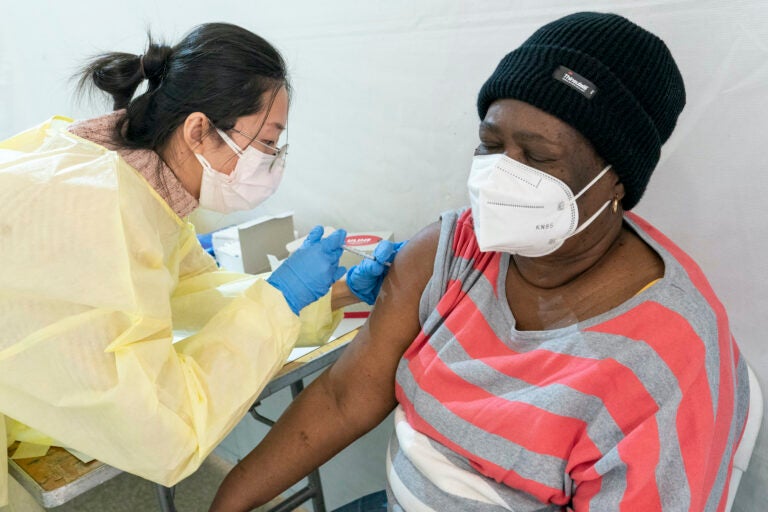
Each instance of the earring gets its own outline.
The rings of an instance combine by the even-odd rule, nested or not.
[[[619,205],[619,200],[617,196],[615,196],[612,202],[612,211],[615,215],[617,213]]]

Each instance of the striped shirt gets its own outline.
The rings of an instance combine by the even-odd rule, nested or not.
[[[388,496],[393,510],[530,511],[558,510],[635,511],[722,510],[726,499],[733,454],[742,433],[748,407],[747,367],[731,334],[726,313],[697,265],[658,231],[635,215],[627,214],[626,223],[664,259],[665,277],[615,309],[568,327],[543,331],[518,331],[504,292],[510,254],[479,251],[469,210],[444,214],[433,275],[422,296],[419,313],[422,329],[399,363],[396,379],[396,426],[388,452]]]

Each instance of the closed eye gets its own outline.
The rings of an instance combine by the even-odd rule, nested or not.
[[[525,152],[525,155],[527,160],[538,163],[547,163],[556,161],[555,158],[548,157],[541,155],[533,154]]]
[[[499,153],[503,151],[503,149],[501,145],[490,143],[481,143],[475,148],[474,155],[481,155]]]

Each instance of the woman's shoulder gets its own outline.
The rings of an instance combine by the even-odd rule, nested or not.
[[[627,215],[628,224],[641,239],[657,253],[664,263],[663,277],[651,283],[611,314],[605,322],[590,328],[596,331],[613,331],[629,339],[640,340],[659,357],[658,362],[670,368],[678,376],[695,374],[717,365],[714,361],[726,362],[732,360],[730,354],[732,339],[728,314],[701,270],[694,260],[655,227],[637,215]]]
[[[137,210],[144,210],[147,216],[163,217],[161,210],[168,210],[167,206],[142,176],[116,152],[70,131],[71,119],[58,117],[52,119],[0,143],[0,182],[4,191],[19,201],[19,207],[27,208],[44,200],[46,206],[38,205],[36,211],[44,211],[69,219],[76,217],[87,217],[91,226],[114,216],[132,218]],[[149,212],[158,210],[158,216]]]
[[[439,242],[436,249],[438,263],[442,262],[446,270],[452,269],[449,273],[466,270],[466,262],[472,262],[471,268],[481,271],[494,262],[498,262],[500,253],[491,251],[487,252],[481,251],[476,238],[471,208],[462,208],[445,212],[441,216]]]
[[[73,122],[67,127],[67,131],[81,138],[99,145],[110,150],[115,150],[119,149],[119,144],[117,140],[117,135],[118,125],[125,115],[126,110],[122,109],[96,117]]]
[[[18,181],[31,181],[40,186],[63,186],[74,180],[79,184],[87,183],[94,184],[99,183],[102,188],[112,181],[107,177],[115,174],[118,158],[115,153],[102,146],[74,135],[67,130],[73,120],[60,116],[56,116],[0,143],[0,171],[7,177],[13,176]],[[91,176],[87,181],[83,182],[83,176]]]
[[[725,310],[705,274],[694,258],[687,253],[657,228],[647,221],[635,214],[628,214],[627,219],[636,234],[660,256],[664,264],[664,275],[658,284],[664,285],[657,288],[655,284],[652,289],[667,291],[669,301],[676,302],[693,303],[703,308],[713,310],[717,316],[725,316]]]

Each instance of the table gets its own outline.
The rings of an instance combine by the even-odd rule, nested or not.
[[[122,473],[122,471],[96,460],[84,463],[77,458],[68,451],[59,447],[51,447],[46,455],[42,457],[15,460],[8,458],[9,474],[44,508],[51,508],[62,504]],[[17,442],[8,447],[9,456],[19,446]]]
[[[250,411],[253,417],[268,426],[272,426],[273,421],[259,414],[256,408],[263,399],[286,387],[290,387],[294,399],[303,389],[303,379],[321,369],[330,365],[340,357],[347,345],[357,334],[358,328],[344,335],[285,365],[264,389]],[[317,468],[307,476],[308,484],[276,506],[270,508],[268,512],[282,512],[292,510],[302,503],[312,500],[314,512],[326,512],[319,471]]]
[[[52,508],[60,505],[122,473],[122,471],[96,460],[84,463],[63,448],[51,447],[45,456],[27,459],[8,459],[10,473],[35,499],[44,508]],[[294,397],[303,389],[303,379],[336,361],[341,355],[344,349],[357,333],[355,329],[284,365],[263,390],[251,410],[251,414],[258,420],[268,424],[273,422],[257,413],[256,407],[265,398],[289,386]],[[287,510],[311,499],[316,512],[325,512],[319,472],[315,471],[308,477],[309,484],[270,511],[278,512]],[[161,512],[175,512],[173,501],[174,489],[157,485],[158,501]],[[17,442],[9,447],[9,456],[16,448]]]

